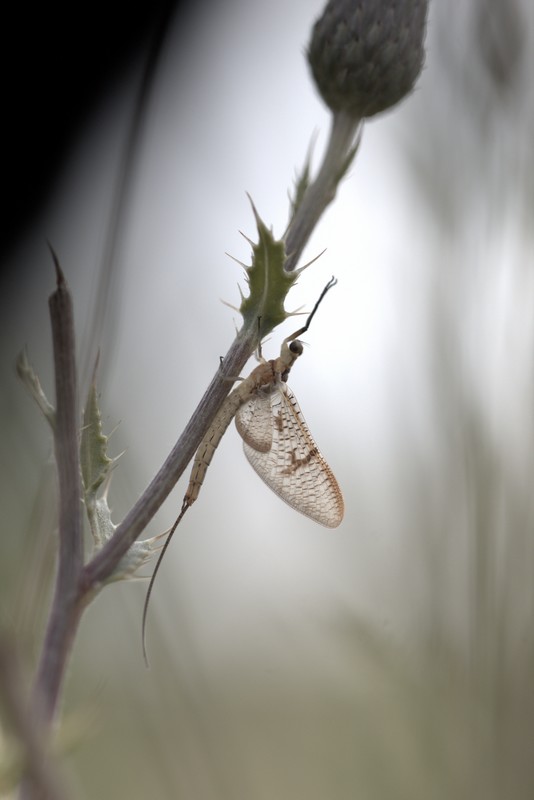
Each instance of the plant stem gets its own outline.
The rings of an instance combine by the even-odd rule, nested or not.
[[[33,692],[33,721],[36,730],[44,739],[56,712],[66,666],[82,610],[79,595],[79,580],[83,564],[83,543],[81,498],[82,493],[79,458],[79,418],[73,309],[71,296],[56,256],[52,251],[56,268],[57,286],[49,301],[53,343],[56,393],[56,416],[54,436],[59,488],[59,541],[58,570],[54,595]],[[21,790],[21,800],[36,800],[47,796],[32,778],[28,777],[23,783]]]
[[[79,432],[80,416],[79,412],[75,355],[75,341],[72,299],[55,254],[53,254],[57,273],[57,288],[49,300],[53,339],[56,395],[55,448],[59,487],[59,541],[58,570],[54,598],[37,679],[36,689],[40,696],[41,710],[46,721],[53,719],[64,663],[68,655],[77,617],[79,579],[83,565],[82,494],[79,454]]]
[[[304,248],[322,214],[335,197],[337,187],[347,168],[358,146],[361,121],[343,112],[336,112],[333,116],[328,144],[316,179],[308,186],[285,235],[287,257],[285,268],[288,272],[295,269]]]

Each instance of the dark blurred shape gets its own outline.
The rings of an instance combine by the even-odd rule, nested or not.
[[[135,4],[95,2],[70,9],[62,4],[8,4],[3,13],[4,42],[1,53],[3,138],[3,184],[4,206],[0,255],[4,256],[25,231],[45,202],[66,154],[94,110],[100,97],[139,55],[150,47],[151,40],[161,35],[161,27],[166,26],[178,9],[189,5],[179,0],[154,0]]]
[[[516,0],[479,0],[475,14],[475,32],[474,39],[478,41],[479,53],[496,90],[501,93],[507,93],[514,89],[519,76],[525,45],[525,37],[524,28],[525,22],[521,3]]]

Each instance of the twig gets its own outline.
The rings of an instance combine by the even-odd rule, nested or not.
[[[57,287],[49,301],[53,340],[56,394],[56,422],[54,435],[59,488],[59,541],[58,570],[54,595],[33,693],[33,712],[36,734],[45,735],[55,715],[67,661],[77,628],[82,609],[79,594],[79,580],[83,564],[83,545],[81,500],[82,494],[79,458],[79,417],[72,299],[56,256],[52,250],[56,269]],[[21,799],[42,798],[31,776],[22,785]]]
[[[59,541],[58,570],[54,598],[39,668],[36,686],[45,720],[49,721],[53,716],[65,661],[71,644],[80,610],[78,606],[78,584],[83,565],[82,496],[79,456],[79,428],[80,422],[75,355],[75,338],[72,299],[56,255],[52,250],[57,276],[57,288],[49,300],[53,339],[56,393],[56,413],[55,446],[59,488]]]
[[[6,719],[9,723],[12,731],[23,750],[23,766],[31,781],[36,796],[48,800],[63,800],[66,796],[48,752],[47,743],[40,734],[40,726],[36,725],[31,710],[28,706],[22,686],[20,666],[10,642],[0,640],[0,696]]]

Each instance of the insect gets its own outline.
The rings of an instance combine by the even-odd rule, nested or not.
[[[261,362],[227,397],[197,450],[180,513],[169,534],[157,562],[149,584],[144,606],[142,624],[143,650],[146,663],[145,633],[147,610],[156,575],[172,536],[188,508],[196,501],[212,458],[228,426],[235,417],[237,429],[241,436],[246,457],[259,476],[290,506],[323,525],[334,528],[341,523],[344,513],[343,497],[336,479],[314,441],[294,395],[287,385],[287,378],[293,365],[303,352],[303,343],[297,338],[307,330],[324,296],[337,281],[333,277],[323,290],[304,326],[283,341],[279,357],[268,362],[261,357],[261,344],[257,355]]]

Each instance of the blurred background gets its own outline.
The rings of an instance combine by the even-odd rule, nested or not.
[[[79,631],[66,684],[63,774],[72,797],[318,800],[360,798],[532,798],[534,790],[534,567],[533,512],[534,162],[532,152],[534,121],[534,7],[526,0],[435,0],[430,9],[426,65],[413,95],[400,106],[366,124],[357,161],[307,247],[303,262],[326,250],[290,292],[289,307],[310,309],[332,273],[339,279],[306,336],[308,347],[290,377],[309,427],[344,491],[347,516],[338,530],[325,530],[283,504],[251,471],[232,425],[217,452],[198,502],[185,517],[159,574],[148,619],[149,672],[143,665],[140,632],[146,581],[110,586],[89,607]],[[286,228],[290,187],[315,134],[314,165],[326,141],[330,120],[310,81],[304,52],[321,0],[205,2],[160,9],[107,65],[40,183],[24,170],[28,209],[7,230],[0,297],[2,326],[0,625],[4,639],[16,646],[29,680],[37,660],[53,584],[56,526],[56,489],[50,432],[15,375],[14,360],[24,345],[50,399],[54,399],[47,298],[55,286],[47,239],[58,255],[74,297],[82,392],[86,393],[96,352],[101,349],[99,389],[111,456],[123,453],[112,482],[111,503],[118,523],[162,464],[233,339],[239,316],[219,300],[238,305],[243,272],[225,253],[248,263],[249,247],[238,231],[256,239],[247,192],[277,236]],[[185,475],[146,533],[159,533],[175,520],[187,482]],[[296,326],[290,319],[263,347],[268,358]],[[31,131],[37,142],[48,122],[44,111]],[[90,58],[100,62],[97,37]]]

